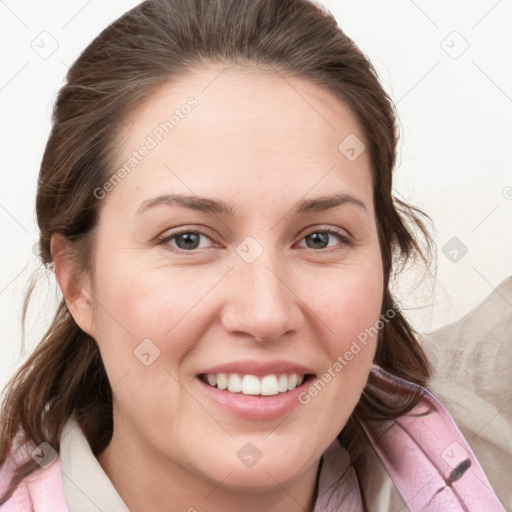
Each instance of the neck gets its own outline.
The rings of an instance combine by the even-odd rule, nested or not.
[[[317,493],[317,477],[319,461],[299,474],[294,480],[283,485],[270,475],[268,477],[269,484],[263,489],[232,487],[230,483],[230,472],[225,475],[219,469],[219,481],[205,479],[202,475],[192,472],[153,452],[147,446],[126,450],[127,443],[120,443],[114,432],[111,442],[97,458],[100,464],[128,508],[133,512],[218,512],[238,512],[242,510],[246,512],[283,512],[313,512]]]

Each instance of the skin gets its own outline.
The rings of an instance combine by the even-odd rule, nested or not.
[[[280,358],[307,366],[320,377],[367,327],[376,324],[382,307],[383,273],[374,212],[370,163],[367,152],[350,162],[337,147],[351,133],[363,140],[363,134],[349,108],[331,93],[306,80],[253,69],[229,68],[211,65],[162,88],[128,117],[120,140],[116,170],[141,145],[156,126],[193,95],[199,104],[103,199],[95,238],[92,273],[74,280],[71,262],[66,258],[63,239],[54,234],[52,246],[59,282],[76,322],[97,341],[114,396],[114,431],[111,443],[97,458],[128,507],[135,511],[290,511],[313,510],[315,485],[321,455],[346,423],[359,399],[367,379],[377,343],[374,338],[306,405],[299,405],[288,416],[274,420],[246,420],[221,410],[199,387],[196,375],[203,368],[244,359],[269,362]],[[222,200],[233,206],[232,217],[162,204],[136,214],[143,201],[167,193],[180,193]],[[351,194],[363,202],[366,209],[347,203],[328,210],[298,215],[293,212],[297,202],[336,192]],[[198,248],[190,249],[176,238],[160,244],[157,237],[179,231],[178,227],[192,232],[209,227],[212,236],[201,236]],[[235,249],[250,235],[264,251],[252,264],[245,261]],[[147,367],[133,353],[144,338],[152,341],[161,354]],[[245,467],[235,455],[249,441],[263,454],[252,468]],[[308,234],[322,232],[328,226],[351,236],[352,245],[331,234],[324,245],[312,243]]]

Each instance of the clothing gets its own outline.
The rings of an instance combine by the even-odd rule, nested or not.
[[[419,417],[408,415],[389,422],[369,421],[362,425],[404,502],[400,510],[420,511],[479,511],[492,512],[505,511],[471,449],[446,410],[431,393],[424,389],[422,399],[414,412],[424,412],[428,407],[433,411],[427,415]],[[91,451],[87,441],[76,421],[70,419],[63,430],[59,457],[47,468],[38,470],[21,483],[14,496],[0,508],[4,512],[95,512],[99,510],[111,512],[130,512]],[[358,481],[354,468],[349,465],[348,455],[336,439],[323,454],[315,512],[350,510],[354,512],[364,512],[363,502],[372,509],[374,504],[368,502],[370,498],[367,493],[362,494],[361,489],[366,489],[366,480],[372,478],[371,470]],[[405,382],[374,366],[371,372],[380,379],[382,392],[392,392],[397,385]],[[458,467],[463,476],[447,487],[447,480],[451,472],[463,461],[470,461],[469,467],[462,471],[469,463]],[[0,490],[6,486],[7,471],[3,470]],[[343,479],[337,482],[342,473]]]
[[[429,383],[429,387],[454,418],[461,432],[473,449],[476,456],[485,471],[494,490],[508,510],[512,511],[512,309],[512,276],[501,282],[487,298],[461,318],[432,332],[422,335],[422,343],[435,370],[435,374]]]

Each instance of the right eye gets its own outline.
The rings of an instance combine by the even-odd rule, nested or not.
[[[212,233],[202,230],[180,229],[182,230],[167,233],[158,238],[158,245],[162,245],[178,252],[192,252],[200,249],[204,249],[208,247],[201,247],[201,236],[205,239],[211,240]]]

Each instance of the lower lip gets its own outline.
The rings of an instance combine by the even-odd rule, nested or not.
[[[299,394],[306,389],[313,377],[309,376],[302,384],[293,390],[269,396],[251,395],[246,395],[242,393],[233,393],[226,390],[220,390],[207,384],[199,378],[196,379],[202,390],[206,393],[209,398],[223,409],[234,415],[238,416],[245,419],[256,420],[269,420],[279,418],[288,414],[295,408],[301,405],[299,401]]]

